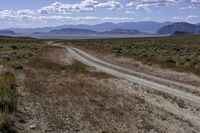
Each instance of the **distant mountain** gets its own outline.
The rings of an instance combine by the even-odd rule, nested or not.
[[[61,29],[68,28],[85,29],[92,30],[100,32],[106,31],[114,29],[136,29],[145,32],[149,32],[154,33],[159,29],[164,26],[171,24],[173,23],[171,22],[166,22],[160,23],[158,22],[149,21],[145,22],[133,22],[115,23],[110,23],[110,22],[93,25],[86,25],[82,24],[76,25],[65,25],[54,27],[35,28],[21,29],[23,28],[13,28],[8,30],[12,30],[17,33],[26,33],[31,34],[35,32],[39,32],[43,33],[53,31],[51,30],[56,30]]]
[[[70,28],[63,28],[65,29],[53,30],[47,33],[48,34],[59,34],[74,35],[142,35],[147,34],[145,35],[150,34],[146,32],[142,32],[138,30],[121,29],[114,29],[107,31],[102,32],[98,32],[93,30],[82,29]]]
[[[177,32],[175,32],[170,36],[182,36],[195,35],[189,32],[175,31]]]
[[[34,33],[31,34],[44,34],[46,33],[38,32],[34,32]]]
[[[85,35],[92,34],[90,35],[94,34],[97,34],[98,32],[92,30],[82,29],[68,28],[63,28],[65,29],[53,30],[48,33],[51,34],[72,34],[81,35],[81,34]]]
[[[147,33],[139,31],[140,30],[136,30],[122,29],[113,29],[113,30],[102,32],[99,34],[110,35],[134,35],[147,34]]]
[[[199,30],[200,32],[200,26],[199,26],[192,24],[184,22],[177,22],[179,23],[175,23],[165,26],[164,26],[157,31],[157,34],[171,34],[178,31],[180,32],[184,32],[196,34],[200,33]]]
[[[16,33],[10,30],[0,30],[0,34],[2,35],[6,34],[4,35],[11,34],[16,34]]]

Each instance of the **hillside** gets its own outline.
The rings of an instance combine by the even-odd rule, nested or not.
[[[69,28],[63,28],[65,29],[53,30],[48,33],[53,34],[77,34],[77,35],[81,34],[85,35],[86,34],[97,34],[97,32],[92,30],[85,29],[81,29]]]
[[[157,34],[171,34],[177,31],[184,32],[186,32],[196,34],[200,33],[200,31],[199,33],[200,28],[199,26],[184,22],[177,22],[179,23],[175,23],[170,25],[165,26],[161,28],[157,31]]]
[[[124,29],[114,29],[112,30],[103,32],[100,34],[113,35],[134,35],[145,34],[145,33],[138,30],[134,30]]]
[[[195,35],[189,32],[188,32],[177,31],[173,33],[172,36],[182,36]]]
[[[129,22],[117,23],[113,23],[109,22],[92,25],[83,24],[73,25],[72,24],[66,25],[57,26],[53,27],[29,28],[12,28],[8,30],[13,30],[14,32],[21,33],[27,33],[42,32],[42,33],[49,32],[53,30],[64,29],[68,28],[81,29],[85,29],[94,30],[100,32],[101,32],[114,29],[137,29],[137,30],[149,32],[154,33],[160,28],[166,25],[171,24],[173,23],[171,22],[164,22],[162,23],[150,21],[145,21],[147,22]]]
[[[17,34],[13,31],[9,30],[0,30],[0,34],[2,35],[7,34]]]

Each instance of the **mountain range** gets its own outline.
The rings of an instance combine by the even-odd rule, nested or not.
[[[150,34],[149,33],[138,31],[140,30],[136,30],[124,29],[113,29],[113,30],[101,32],[100,34],[107,35],[137,35],[144,34],[142,35],[146,34]]]
[[[92,30],[84,29],[67,28],[66,28],[58,30],[53,30],[47,33],[44,34],[58,34],[73,35],[145,35],[149,34],[149,33],[138,31],[140,30],[136,30],[122,29],[113,29],[108,31],[100,32]],[[42,34],[41,32],[40,34]]]
[[[196,34],[200,34],[200,23],[198,24],[192,24],[185,22],[175,22],[177,23],[167,22],[161,23],[149,21],[147,22],[134,22],[114,23],[105,23],[93,25],[82,25],[84,24],[78,25],[65,25],[54,27],[35,28],[29,29],[23,29],[19,28],[15,29],[0,30],[0,34],[51,34],[69,34],[76,35],[74,34],[81,35],[131,35],[151,35],[155,34],[160,35],[170,35],[178,31],[178,32],[182,32]]]
[[[92,30],[100,32],[102,32],[115,29],[122,29],[139,30],[145,32],[155,33],[156,31],[162,27],[173,23],[171,22],[162,22],[164,23],[149,21],[145,21],[147,22],[133,22],[115,23],[110,23],[110,22],[93,25],[86,25],[82,24],[78,25],[65,25],[53,27],[35,28],[11,28],[7,30],[11,30],[17,33],[23,33],[30,34],[38,32],[36,33],[45,33],[49,32],[53,30],[66,29],[66,28],[83,29]]]
[[[98,32],[93,30],[83,29],[68,28],[64,28],[62,29],[57,30],[53,30],[47,33],[50,34],[72,34],[77,35],[88,34],[86,35],[98,34]]]

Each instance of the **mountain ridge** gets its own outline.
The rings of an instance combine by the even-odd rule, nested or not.
[[[200,26],[199,26],[196,24],[192,24],[185,22],[178,22],[168,25],[164,26],[157,31],[157,34],[173,34],[173,33],[178,31],[179,32],[185,32],[195,34],[199,34],[200,32]]]
[[[100,32],[92,30],[85,29],[71,28],[62,28],[64,29],[54,30],[53,30],[45,34],[59,34],[74,35],[134,35],[149,34],[149,33],[138,31],[140,30],[136,30],[122,29],[114,29],[102,32]]]
[[[98,32],[93,30],[84,29],[72,28],[64,28],[62,29],[57,30],[53,30],[47,33],[50,34],[77,34],[75,35],[82,34],[88,34],[86,35],[91,34],[98,34]]]
[[[34,28],[11,28],[6,30],[12,30],[17,33],[26,33],[31,34],[35,32],[45,33],[50,31],[55,30],[66,28],[78,28],[83,29],[94,30],[100,32],[102,32],[119,28],[120,29],[141,30],[139,31],[155,33],[158,29],[164,26],[173,23],[171,22],[159,22],[149,21],[145,21],[143,22],[132,22],[114,23],[108,22],[92,25],[81,24],[75,25],[64,25],[52,27]]]
[[[145,34],[149,34],[149,33],[138,31],[140,30],[135,30],[125,29],[121,29],[117,28],[119,29],[114,29],[107,31],[102,32],[99,34],[108,35],[136,35]]]
[[[11,30],[0,30],[0,34],[2,35],[7,34],[17,34],[13,31]]]

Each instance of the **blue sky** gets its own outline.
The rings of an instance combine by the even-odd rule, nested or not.
[[[184,21],[192,23],[200,23],[200,0],[31,0],[0,0],[0,29],[15,27],[21,27],[28,28],[39,27],[54,26],[66,24],[94,24],[106,22],[112,22],[117,23],[121,22],[152,21],[162,22],[167,21]]]

